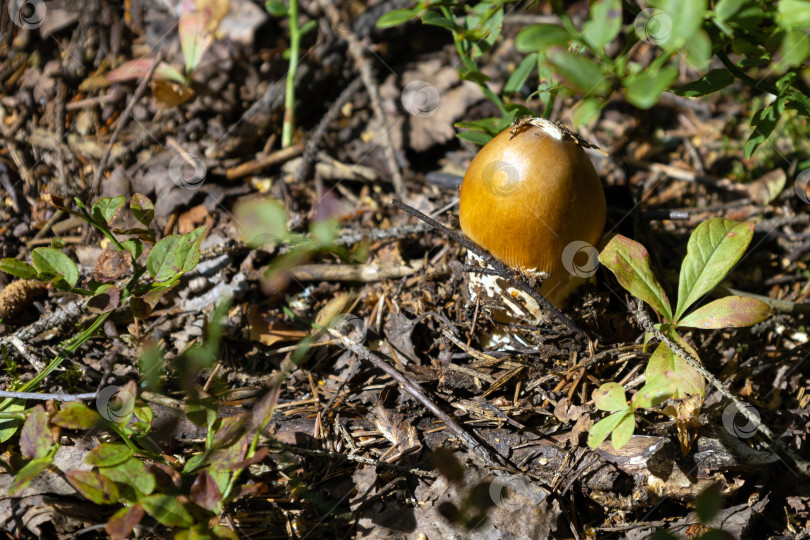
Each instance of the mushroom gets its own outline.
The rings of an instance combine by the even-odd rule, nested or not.
[[[501,132],[480,150],[467,169],[460,191],[460,225],[466,236],[506,265],[541,283],[538,292],[558,308],[573,289],[596,272],[598,252],[594,247],[601,238],[606,218],[606,206],[603,188],[594,168],[583,148],[596,148],[576,134],[557,124],[539,118],[527,117],[516,122],[514,127]],[[520,322],[536,324],[548,316],[532,298],[495,276],[471,273],[468,280],[471,303],[475,302],[479,294],[502,299],[505,309],[495,311],[492,316],[497,322],[508,323]],[[468,251],[467,263],[484,267],[484,260]],[[505,336],[499,335],[489,342],[503,342]]]

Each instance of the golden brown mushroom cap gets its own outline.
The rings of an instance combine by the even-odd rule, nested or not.
[[[460,226],[468,237],[510,267],[554,275],[564,271],[562,252],[571,242],[580,241],[595,246],[602,236],[606,215],[606,206],[604,192],[594,167],[582,147],[566,134],[553,126],[549,129],[532,125],[519,127],[510,141],[511,129],[503,131],[483,147],[472,161],[465,175],[460,191]]]

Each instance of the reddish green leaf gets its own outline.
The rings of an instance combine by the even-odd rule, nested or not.
[[[612,238],[599,256],[599,261],[613,272],[620,284],[633,295],[650,305],[667,320],[672,320],[671,307],[665,292],[650,268],[650,262],[649,253],[641,244],[621,235],[617,235]]]
[[[103,197],[97,200],[92,206],[91,213],[97,222],[104,222],[108,224],[112,221],[119,211],[126,203],[126,199],[122,194],[113,198]]]
[[[89,500],[97,504],[113,504],[117,502],[119,497],[118,491],[113,481],[97,472],[93,471],[84,471],[73,470],[65,472],[65,475],[70,484],[82,495]]]
[[[280,394],[280,386],[276,385],[264,394],[254,406],[252,411],[251,428],[258,431],[262,431],[268,425],[272,418],[274,409]]]
[[[688,327],[709,329],[746,327],[765,320],[772,312],[771,308],[765,303],[753,298],[737,296],[729,296],[714,301],[699,308],[685,317],[678,323],[678,327]]]
[[[123,540],[129,538],[133,530],[141,521],[145,513],[143,507],[138,503],[133,506],[122,508],[112,516],[105,526],[105,530],[109,536],[115,540]]]
[[[21,469],[16,474],[13,481],[8,489],[8,495],[14,497],[26,489],[32,480],[43,471],[49,467],[53,460],[49,457],[35,459],[29,462]]]
[[[156,494],[143,498],[140,502],[143,506],[146,512],[153,517],[160,523],[169,527],[182,527],[187,528],[193,525],[194,521],[192,517],[182,504],[178,500],[176,496],[164,494]]]
[[[198,65],[204,53],[212,43],[213,39],[213,35],[206,29],[207,19],[203,11],[194,11],[181,14],[178,29],[178,33],[180,37],[181,45],[186,67],[186,73],[191,73]]]
[[[156,480],[154,475],[148,470],[146,465],[139,459],[133,456],[121,463],[114,466],[100,468],[99,472],[115,482],[129,486],[137,491],[137,499],[152,493],[156,486]]]
[[[190,490],[190,499],[199,506],[211,512],[219,512],[222,495],[217,484],[211,475],[207,470],[203,470],[194,481]]]
[[[111,467],[126,462],[130,457],[134,455],[134,451],[126,445],[122,443],[103,443],[94,448],[86,455],[85,460],[87,464],[99,467]]]
[[[20,436],[20,450],[23,457],[29,459],[43,458],[49,453],[53,445],[52,437],[48,425],[48,419],[43,405],[37,405],[30,412],[23,425]]]
[[[655,350],[648,363],[645,373],[646,380],[651,380],[670,371],[677,387],[676,397],[684,397],[688,395],[698,395],[703,396],[705,392],[705,382],[702,376],[688,363],[670,350],[665,344],[661,343]],[[697,358],[696,352],[672,332],[667,336]]]
[[[122,82],[141,79],[147,76],[153,64],[153,59],[142,58],[126,62],[108,74],[107,77],[108,82]],[[153,76],[153,80],[159,80],[174,81],[183,85],[187,84],[185,77],[176,69],[165,62],[161,62],[155,71]]]
[[[610,382],[602,385],[593,392],[592,396],[597,408],[604,411],[613,412],[627,408],[627,402],[624,390],[620,384],[614,382]]]
[[[60,410],[51,419],[52,424],[68,429],[89,429],[94,427],[102,421],[101,415],[84,404],[79,402],[69,402],[61,405]]]
[[[221,424],[214,437],[212,448],[219,448],[228,446],[232,444],[245,433],[249,417],[247,413],[237,415],[222,419]]]
[[[219,487],[220,491],[224,491],[232,473],[234,466],[243,461],[248,448],[249,442],[247,437],[243,437],[229,447],[218,450],[212,453],[209,460],[210,464],[209,471]]]
[[[702,222],[695,230],[690,237],[687,247],[687,254],[681,267],[678,294],[678,301],[675,317],[676,323],[688,307],[714,288],[739,260],[747,248],[753,236],[754,222],[739,223],[718,217]]]

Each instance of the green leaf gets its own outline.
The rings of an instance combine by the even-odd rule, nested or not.
[[[649,253],[642,245],[621,235],[617,235],[612,238],[599,256],[599,261],[613,272],[620,284],[633,295],[650,305],[668,321],[672,320],[671,307],[665,292],[653,273],[650,267]]]
[[[299,31],[300,37],[304,36],[314,29],[317,28],[318,22],[317,20],[310,20],[300,27]]]
[[[810,7],[807,0],[780,0],[777,5],[778,20],[779,24],[782,28],[790,28],[805,29],[810,27]]]
[[[483,146],[487,144],[493,137],[486,133],[475,131],[464,131],[466,132],[461,132],[456,135],[459,139],[471,142],[478,145]]]
[[[760,109],[755,113],[751,123],[753,130],[745,144],[745,154],[747,158],[751,157],[759,146],[768,138],[775,128],[784,110],[784,102],[782,98],[778,99],[766,107]]]
[[[677,391],[677,379],[674,373],[667,371],[649,380],[645,384],[632,399],[632,406],[635,408],[651,408],[657,406],[675,395]]]
[[[462,29],[457,25],[453,19],[448,18],[437,12],[432,10],[426,10],[421,19],[423,24],[443,27],[454,33]]]
[[[490,79],[489,77],[479,70],[466,68],[463,65],[460,69],[459,74],[462,79],[477,83],[478,84],[483,84],[487,83]]]
[[[703,30],[700,30],[687,41],[686,45],[687,59],[691,67],[699,71],[705,70],[708,66],[713,54],[711,37]]]
[[[706,0],[665,0],[656,4],[664,14],[658,16],[665,16],[671,18],[671,36],[660,44],[668,50],[676,51],[684,47],[701,27],[707,6]]]
[[[678,292],[678,301],[674,321],[678,321],[688,307],[714,288],[740,259],[747,248],[753,236],[754,222],[739,223],[720,217],[715,217],[701,223],[691,235],[687,247],[687,253],[681,267]]]
[[[147,257],[147,269],[152,277],[159,282],[165,282],[182,273],[187,259],[191,253],[192,243],[187,235],[182,236],[176,235],[171,235],[164,238],[155,245]],[[197,261],[199,257],[199,245],[197,251]]]
[[[74,288],[79,278],[79,272],[77,267],[73,261],[66,255],[57,249],[46,247],[41,247],[33,249],[32,256],[32,261],[34,266],[40,274],[49,277],[58,277]]]
[[[589,58],[566,51],[557,50],[550,55],[550,62],[556,68],[557,74],[563,78],[567,83],[567,85],[586,94],[594,93],[598,95],[601,95],[606,86],[606,79],[599,64]]]
[[[92,206],[91,213],[94,219],[99,223],[103,223],[110,224],[118,212],[126,203],[126,199],[123,195],[113,198],[103,197],[96,201]]]
[[[127,485],[136,490],[137,499],[152,493],[156,486],[156,480],[153,474],[149,472],[146,466],[142,461],[135,457],[129,457],[128,459],[114,466],[100,468],[98,472],[117,483]]]
[[[688,363],[670,350],[666,344],[660,343],[649,360],[644,376],[648,380],[654,380],[660,376],[668,376],[676,383],[676,397],[682,398],[688,395],[698,395],[703,396],[705,392],[705,382],[700,374]],[[697,358],[695,351],[672,331],[667,333],[669,338]]]
[[[35,459],[29,462],[21,469],[17,472],[11,485],[9,486],[7,494],[11,497],[15,497],[28,487],[31,481],[39,474],[50,466],[53,461],[52,457],[44,457]]]
[[[200,256],[200,246],[205,237],[206,230],[206,226],[202,226],[180,237],[176,245],[175,262],[177,270],[181,273],[189,272],[197,266]]]
[[[554,24],[541,23],[528,26],[522,29],[518,34],[515,40],[515,49],[519,52],[524,54],[536,52],[544,52],[550,47],[554,46],[567,47],[572,37],[564,27]]]
[[[286,5],[282,1],[268,0],[265,4],[266,11],[271,15],[277,17],[283,17],[287,15],[288,9]]]
[[[67,429],[89,429],[98,425],[102,422],[102,418],[98,413],[82,403],[78,402],[68,402],[61,405],[60,409],[51,419],[51,423]]]
[[[103,443],[91,450],[85,457],[85,461],[87,464],[99,467],[112,467],[123,463],[134,455],[134,451],[125,444],[121,443]]]
[[[199,64],[205,52],[211,44],[213,40],[212,34],[208,31],[207,26],[210,21],[211,14],[210,10],[195,10],[182,13],[178,24],[178,32],[185,65],[185,70],[187,74],[191,73]]]
[[[754,298],[737,296],[729,296],[714,301],[699,308],[679,321],[678,327],[687,327],[709,329],[747,327],[763,321],[771,315],[772,311],[768,305]]]
[[[151,200],[147,197],[139,193],[134,193],[130,201],[130,210],[137,221],[148,227],[154,218],[154,206]]]
[[[178,500],[176,496],[164,494],[156,494],[143,498],[140,502],[148,514],[155,518],[158,522],[168,527],[182,527],[187,528],[193,525],[194,521],[192,517],[182,504]]]
[[[779,51],[779,61],[776,65],[776,70],[780,72],[790,68],[802,66],[804,62],[810,55],[810,37],[805,30],[795,29],[786,31]],[[806,9],[810,9],[809,4]]]
[[[18,430],[23,421],[15,418],[4,418],[0,420],[0,443],[3,443],[10,439]],[[20,403],[13,403],[4,410],[10,413],[23,411],[25,408],[24,404]]]
[[[288,219],[286,210],[277,200],[269,199],[256,199],[238,203],[234,209],[234,213],[242,229],[242,234],[245,241],[250,247],[259,247],[282,242],[289,236],[286,225]]]
[[[65,473],[68,482],[83,496],[92,502],[99,504],[113,504],[117,502],[119,498],[118,491],[113,481],[97,472],[93,471],[86,471],[70,470]]]
[[[37,270],[32,266],[24,262],[11,258],[0,259],[0,270],[11,275],[24,279],[33,279],[37,277]]]
[[[599,116],[606,103],[602,99],[586,98],[579,101],[573,109],[571,120],[575,128],[581,127],[589,124]]]
[[[209,396],[201,396],[197,399],[187,401],[185,405],[185,413],[188,419],[197,426],[210,428],[217,419],[217,406],[213,399]]]
[[[135,261],[139,258],[143,251],[143,244],[140,240],[136,239],[130,239],[121,243],[124,248],[132,255],[132,260]]]
[[[48,419],[43,405],[37,405],[30,412],[23,425],[20,435],[19,445],[22,456],[27,459],[35,459],[45,457],[50,451],[53,445],[52,437],[48,425]]]
[[[583,26],[583,37],[594,50],[603,50],[607,44],[614,40],[621,30],[622,22],[622,11],[621,0],[598,0],[591,5],[589,19]]]
[[[678,95],[689,97],[700,97],[721,90],[734,82],[735,78],[733,74],[726,68],[712,69],[710,72],[696,80],[686,84],[673,91]]]
[[[695,501],[695,512],[702,523],[706,524],[714,519],[722,507],[722,494],[718,484],[712,484],[699,494]]]
[[[194,472],[198,469],[206,464],[209,456],[207,452],[196,454],[189,458],[185,464],[182,473],[185,474],[190,474]]]
[[[612,439],[612,443],[615,449],[619,449],[626,445],[632,436],[635,428],[635,414],[630,410],[621,420],[618,426],[613,430]]]
[[[518,92],[523,86],[533,70],[537,61],[537,53],[532,53],[523,58],[523,59],[515,70],[510,76],[505,85],[503,91],[504,94],[512,94]]]
[[[420,11],[412,9],[396,9],[383,14],[377,21],[376,26],[379,28],[387,28],[397,26],[418,17]]]
[[[727,20],[739,11],[742,6],[750,0],[719,0],[714,8],[715,17],[721,21],[725,21]]]
[[[657,103],[662,93],[669,88],[670,84],[677,78],[678,70],[672,66],[667,66],[658,71],[648,69],[633,76],[626,83],[626,94],[628,102],[641,109],[649,109]]]
[[[597,408],[604,411],[613,412],[627,408],[627,401],[623,387],[619,384],[614,382],[610,382],[602,385],[592,393],[592,398]]]
[[[597,423],[590,429],[587,443],[590,448],[594,449],[600,445],[607,437],[611,432],[624,422],[628,415],[633,419],[633,411],[629,408],[613,413]],[[634,419],[631,421],[634,423]]]

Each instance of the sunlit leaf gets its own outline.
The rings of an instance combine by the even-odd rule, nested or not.
[[[556,46],[561,46],[566,47],[572,38],[568,31],[562,26],[554,24],[539,23],[525,27],[518,34],[515,40],[515,49],[521,53],[545,52],[549,47]]]
[[[41,276],[50,277],[59,277],[72,287],[75,287],[79,278],[79,272],[75,263],[66,255],[57,249],[46,247],[41,247],[33,249],[32,256],[32,261],[34,266]]]
[[[739,223],[720,217],[715,217],[701,223],[690,236],[687,247],[687,254],[683,261],[680,273],[677,308],[675,315],[675,321],[679,320],[688,307],[714,288],[740,259],[747,248],[753,236],[754,222]]]
[[[609,242],[599,256],[599,261],[614,273],[620,284],[632,294],[650,305],[664,317],[668,320],[672,319],[670,304],[664,290],[651,270],[649,254],[641,244],[621,235],[616,235]]]
[[[176,496],[167,494],[156,494],[144,498],[139,501],[143,506],[146,512],[153,517],[160,523],[169,527],[190,527],[194,522],[193,518],[180,502]]]
[[[621,0],[598,0],[591,5],[588,20],[584,23],[582,32],[585,39],[591,47],[597,50],[603,50],[608,43],[614,40],[620,31],[622,26],[622,11]]]
[[[86,471],[70,470],[64,474],[70,484],[83,496],[92,502],[99,504],[113,504],[117,502],[119,497],[118,491],[112,480],[94,471]]]
[[[678,327],[688,327],[709,329],[743,327],[747,327],[765,320],[772,312],[771,308],[762,301],[749,297],[729,296],[714,301],[699,308],[685,317],[678,323]]]
[[[602,385],[592,393],[592,398],[597,408],[601,410],[611,412],[627,408],[627,402],[624,390],[620,384],[614,382],[610,382]]]

